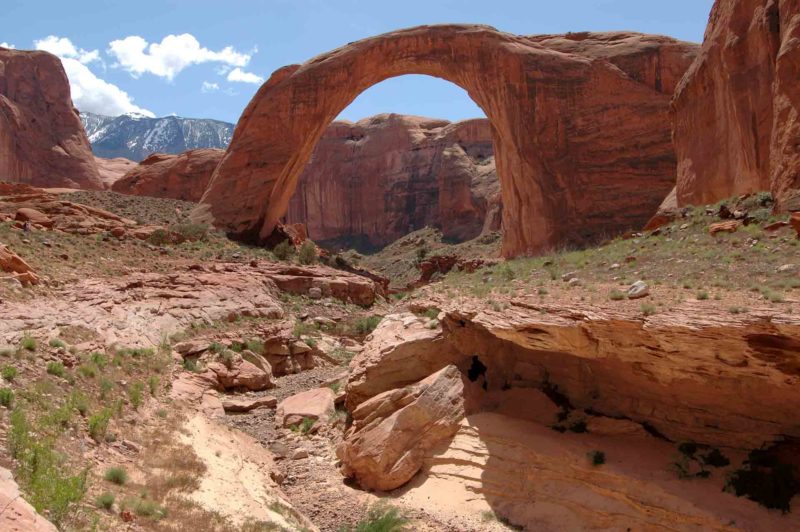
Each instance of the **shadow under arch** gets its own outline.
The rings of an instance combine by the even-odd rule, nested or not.
[[[279,68],[253,97],[238,123],[231,144],[192,218],[213,223],[234,237],[260,244],[266,240],[283,214],[312,150],[328,125],[364,90],[386,79],[406,74],[423,74],[447,80],[463,88],[490,120],[503,205],[504,257],[535,253],[567,243],[579,243],[644,223],[673,185],[676,163],[671,144],[668,111],[670,96],[675,83],[666,71],[652,75],[653,61],[627,58],[618,65],[587,50],[587,44],[567,53],[536,38],[511,35],[480,25],[420,26],[358,41],[300,64]],[[680,49],[688,44],[660,37],[645,50],[644,58],[660,57],[662,47]],[[626,38],[645,40],[651,36],[620,34]],[[630,52],[642,55],[642,50],[633,45]]]

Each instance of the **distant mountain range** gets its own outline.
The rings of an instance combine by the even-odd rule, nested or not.
[[[90,141],[95,155],[106,158],[123,157],[140,162],[150,154],[156,152],[175,154],[197,148],[217,148],[226,149],[232,137],[234,124],[210,119],[195,119],[172,116],[152,118],[137,114],[129,114],[113,117],[85,112],[80,115]]]

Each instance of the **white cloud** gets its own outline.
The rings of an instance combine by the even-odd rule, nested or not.
[[[201,87],[201,92],[205,93],[214,92],[218,90],[219,90],[219,85],[216,83],[205,81],[203,81]]]
[[[12,49],[13,49],[17,48],[12,44],[10,44],[6,42],[0,42],[0,47]]]
[[[100,61],[99,51],[95,50],[89,51],[75,47],[73,43],[67,38],[61,38],[51,35],[43,39],[34,41],[34,45],[37,50],[42,50],[47,51],[61,58],[67,58],[74,59],[83,64],[88,64],[94,61]]]
[[[69,39],[50,36],[45,39],[33,42],[37,49],[49,51],[60,58],[70,83],[71,93],[73,102],[77,108],[83,111],[114,116],[127,113],[139,113],[153,118],[155,114],[148,110],[135,105],[132,98],[120,88],[97,77],[86,65],[100,58],[97,50],[89,51],[77,48],[73,45]]]
[[[240,68],[237,67],[229,72],[226,79],[231,82],[238,82],[258,84],[262,83],[265,79],[253,73],[244,71]]]
[[[199,41],[192,34],[168,35],[159,43],[149,43],[141,36],[129,36],[123,39],[111,41],[108,51],[116,60],[115,66],[121,67],[135,77],[148,73],[171,80],[184,69],[191,65],[209,62],[216,62],[235,67],[242,67],[248,64],[252,55],[248,53],[241,53],[228,46],[219,51],[213,51],[200,45]]]

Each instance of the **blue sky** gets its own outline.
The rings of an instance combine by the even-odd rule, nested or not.
[[[263,79],[280,66],[302,62],[316,55],[355,40],[409,26],[452,22],[489,24],[501,30],[519,34],[559,33],[589,30],[630,30],[663,34],[690,41],[701,42],[712,0],[674,0],[666,3],[643,0],[447,0],[407,1],[355,0],[203,0],[127,1],[2,0],[0,19],[0,41],[22,49],[42,48],[60,55],[70,78],[74,99],[79,108],[112,114],[136,110],[158,116],[177,114],[181,116],[211,118],[235,122]],[[367,90],[342,113],[342,118],[355,120],[383,112],[407,113],[456,120],[483,115],[462,89],[444,81],[423,76],[403,76],[386,81]]]

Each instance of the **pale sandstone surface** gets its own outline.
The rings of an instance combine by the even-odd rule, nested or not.
[[[110,159],[94,156],[95,161],[104,189],[111,189],[116,182],[120,179],[128,172],[137,166],[137,163],[123,157],[119,157]]]
[[[9,532],[56,532],[57,528],[43,517],[37,513],[33,507],[21,497],[18,484],[14,481],[11,471],[0,466],[0,529]]]

